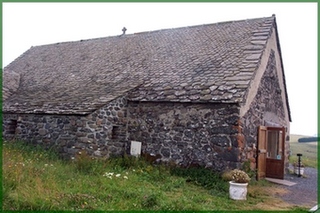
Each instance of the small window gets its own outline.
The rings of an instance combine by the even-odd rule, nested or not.
[[[112,128],[112,132],[111,139],[118,139],[119,138],[120,130],[119,126],[113,126]]]
[[[282,148],[282,131],[268,131],[267,144],[268,154],[268,158],[275,159],[281,160]]]
[[[17,126],[17,122],[18,124],[17,120],[13,119],[12,119],[8,121],[7,126],[7,134],[15,134]]]

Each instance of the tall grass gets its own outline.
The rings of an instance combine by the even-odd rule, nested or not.
[[[195,211],[204,210],[236,210],[265,209],[267,203],[273,201],[274,197],[261,193],[261,188],[257,189],[257,184],[249,191],[248,201],[244,202],[231,201],[228,197],[228,184],[221,179],[219,175],[203,168],[193,168],[185,169],[160,165],[153,165],[142,158],[138,158],[127,156],[105,160],[93,159],[84,152],[80,154],[73,160],[68,161],[62,160],[53,152],[45,151],[38,147],[33,147],[17,142],[4,142],[3,147],[3,210],[39,210],[43,211],[56,210],[100,210],[104,211],[113,210],[146,210],[150,211],[163,210],[191,210]],[[285,206],[279,209],[292,209],[291,207]]]
[[[290,149],[291,153],[290,160],[289,160],[292,164],[298,161],[297,153],[301,153],[302,155],[301,159],[303,164],[307,167],[318,168],[318,142],[308,142],[300,143],[298,142],[299,138],[302,138],[307,136],[295,135],[290,135]]]

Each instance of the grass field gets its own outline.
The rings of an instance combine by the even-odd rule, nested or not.
[[[92,210],[108,211],[137,210],[153,211],[162,210],[182,211],[219,210],[229,211],[234,210],[286,210],[292,212],[305,212],[306,208],[289,205],[275,196],[287,192],[265,181],[254,181],[249,183],[247,200],[242,202],[231,200],[228,196],[228,183],[218,175],[209,170],[201,168],[184,169],[159,165],[155,166],[140,158],[129,157],[104,160],[94,160],[83,153],[74,161],[62,161],[53,153],[44,151],[40,149],[27,146],[20,143],[3,142],[3,210],[25,210],[34,211],[65,210],[69,211]]]
[[[301,160],[302,158],[302,162],[305,166],[310,167],[317,168],[318,163],[317,165],[318,153],[317,155],[318,143],[316,142],[311,142],[305,143],[307,142],[299,143],[298,140],[300,138],[305,137],[307,136],[299,135],[292,135],[294,134],[290,135],[290,148],[291,152],[290,163],[298,162],[297,161],[298,157],[297,156],[298,152],[302,154]]]

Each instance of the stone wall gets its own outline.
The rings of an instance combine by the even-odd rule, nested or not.
[[[212,104],[208,103],[204,104],[183,103],[153,102],[128,102],[128,139],[142,142],[142,152],[154,155],[161,155],[163,161],[173,161],[177,164],[182,166],[201,165],[221,171],[229,167],[234,168],[238,166],[240,162],[241,144],[242,140],[241,129],[239,125],[239,106],[235,104]]]
[[[121,155],[125,152],[129,153],[129,140],[142,141],[142,152],[161,156],[161,160],[165,162],[172,161],[183,166],[201,165],[221,171],[229,167],[234,168],[240,165],[240,158],[243,146],[242,125],[239,121],[239,106],[235,104],[208,104],[174,103],[165,102],[159,103],[126,101],[126,97],[121,97],[87,116],[74,115],[15,114],[3,114],[3,133],[5,140],[14,138],[40,145],[46,148],[56,148],[64,156],[69,158],[84,150],[90,155],[107,157],[111,154]]]
[[[45,148],[49,148],[53,147],[59,150],[63,156],[70,157],[74,156],[77,152],[85,150],[89,154],[103,157],[109,155],[109,153],[118,154],[123,154],[126,138],[126,108],[127,104],[125,96],[111,102],[107,105],[92,113],[86,116],[74,115],[54,115],[32,114],[3,114],[3,135],[5,139],[19,139],[44,146]]]
[[[266,123],[264,122],[275,123],[282,126],[288,125],[284,115],[283,103],[276,69],[275,52],[271,51],[266,70],[257,93],[248,110],[241,119],[239,115],[240,109],[239,104],[189,103],[155,102],[143,102],[127,101],[125,97],[118,98],[87,116],[74,115],[14,114],[16,115],[3,114],[3,134],[6,139],[15,138],[49,147],[55,147],[65,156],[69,157],[84,149],[90,154],[97,156],[106,157],[111,154],[120,155],[125,152],[129,153],[128,141],[134,140],[142,142],[142,152],[161,157],[161,161],[172,161],[182,166],[202,165],[220,171],[225,169],[238,167],[249,158],[254,169],[256,156],[257,127]]]
[[[255,98],[252,102],[249,109],[246,113],[242,118],[242,121],[244,124],[243,132],[245,136],[246,144],[246,148],[243,156],[241,157],[244,159],[246,158],[251,160],[252,164],[252,168],[255,168],[256,151],[257,139],[257,126],[271,126],[288,127],[289,123],[286,119],[283,100],[281,95],[284,91],[280,89],[279,79],[277,75],[277,69],[275,57],[275,52],[272,50],[269,56],[268,62]],[[288,157],[289,151],[289,137],[286,137],[286,157]],[[289,135],[288,131],[286,134]]]

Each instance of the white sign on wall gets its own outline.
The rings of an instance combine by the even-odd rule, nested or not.
[[[141,142],[135,141],[131,141],[131,143],[130,154],[134,156],[138,156],[141,155]]]

